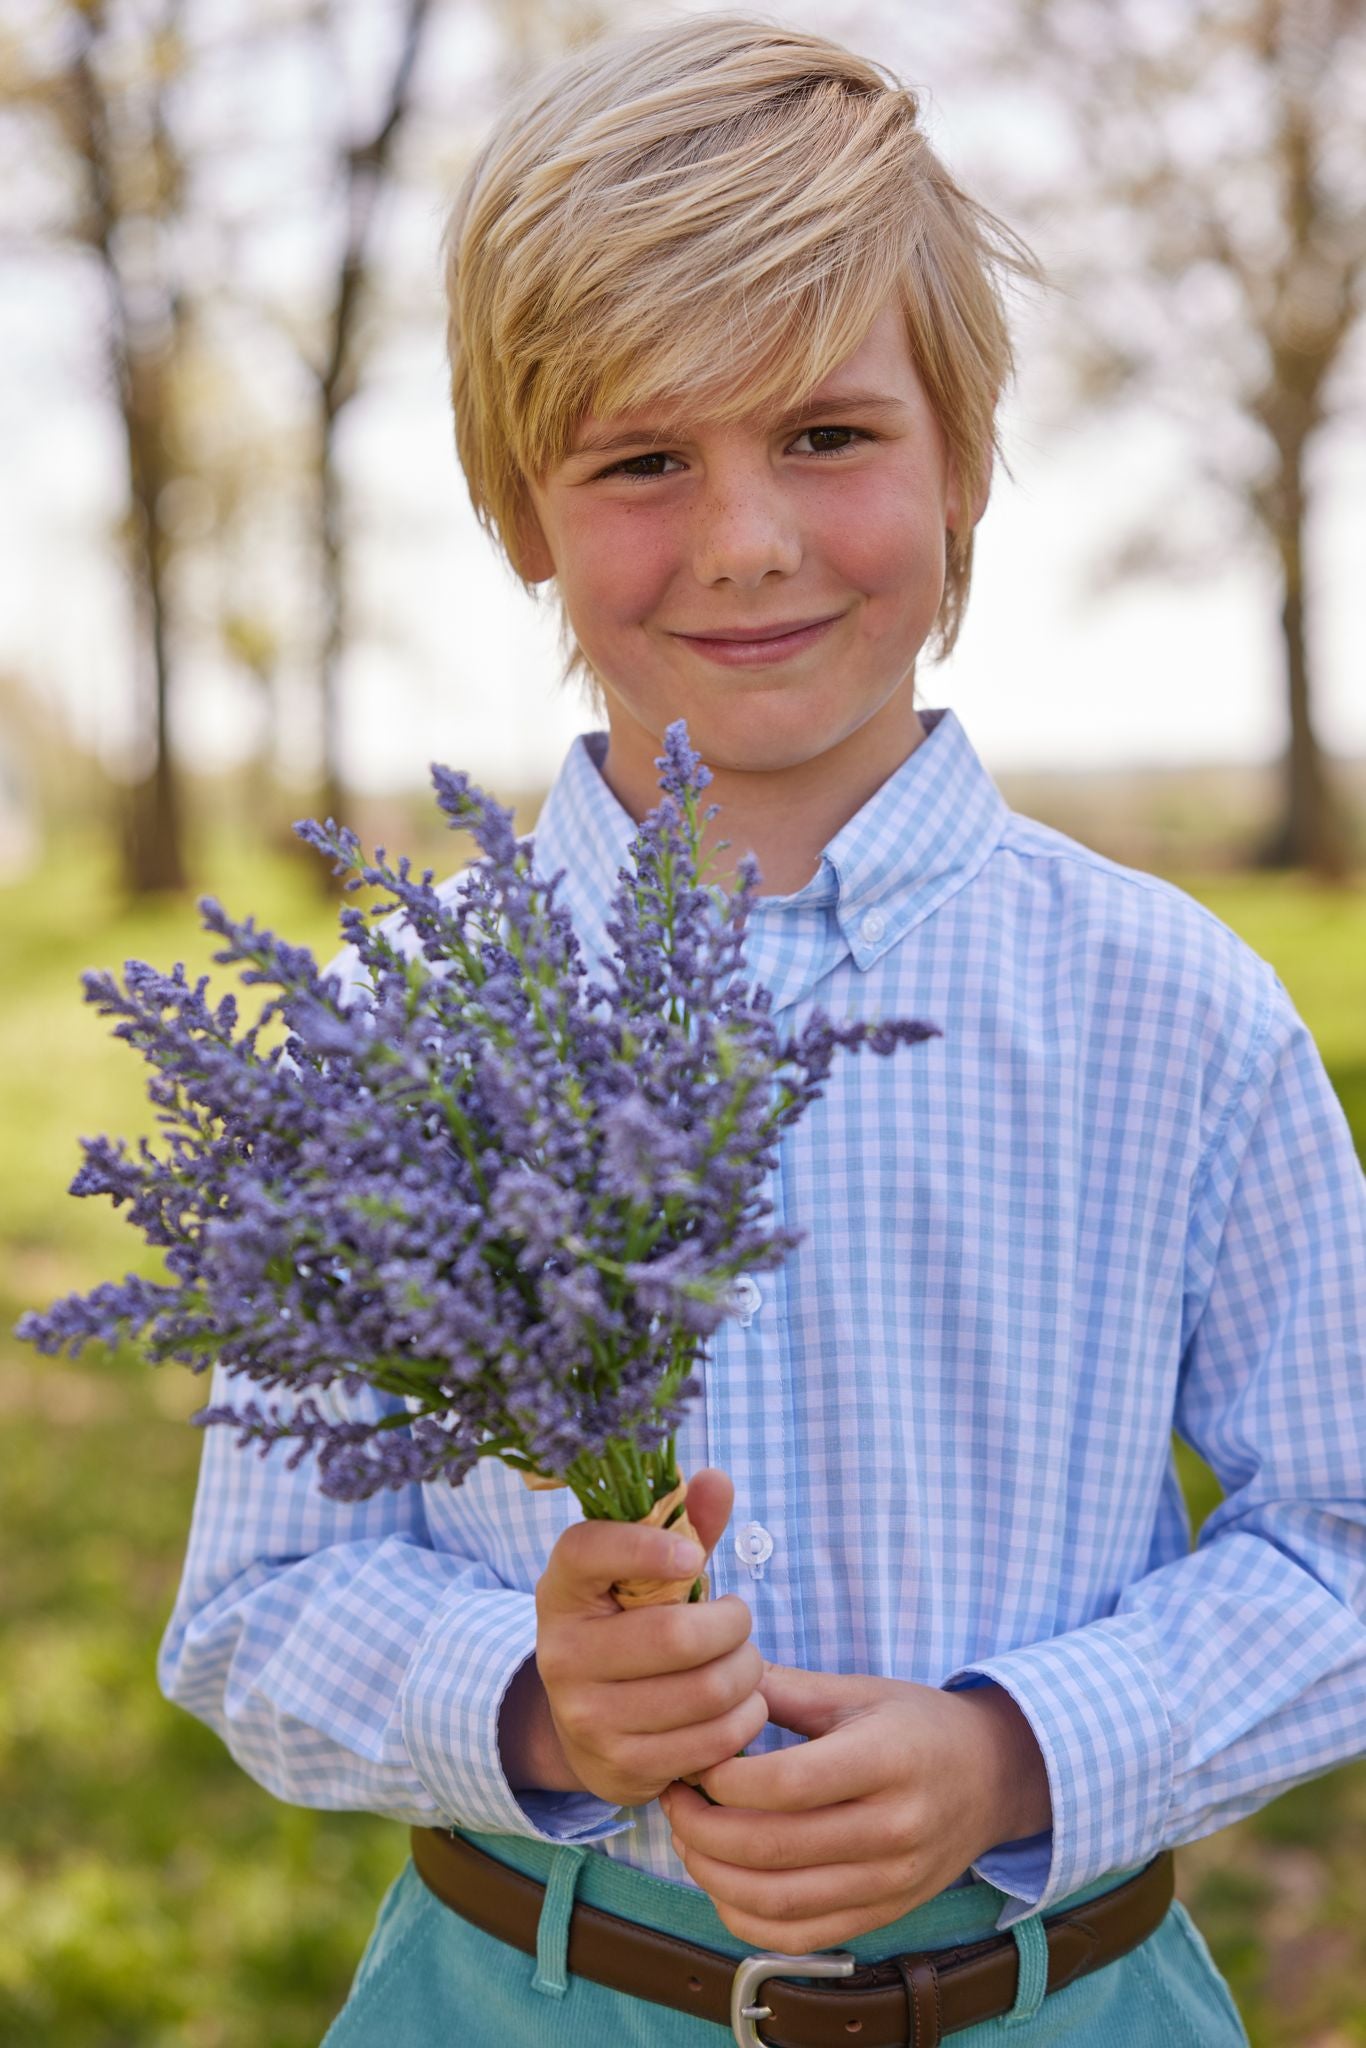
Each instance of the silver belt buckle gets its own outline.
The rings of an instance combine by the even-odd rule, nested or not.
[[[846,1978],[856,1969],[856,1958],[848,1951],[828,1951],[822,1954],[799,1955],[762,1953],[744,1958],[737,1966],[732,1983],[730,2013],[733,2035],[740,2048],[769,2048],[757,2030],[756,2022],[772,2016],[771,2007],[754,2001],[762,1984],[771,1977]]]

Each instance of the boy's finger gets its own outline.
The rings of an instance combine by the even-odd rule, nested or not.
[[[751,1613],[739,1595],[729,1595],[720,1600],[630,1610],[630,1626],[595,1631],[591,1650],[593,1678],[604,1682],[630,1681],[695,1670],[733,1652],[748,1639],[752,1625]],[[581,1644],[577,1655],[585,1655]]]
[[[587,1521],[572,1525],[556,1540],[537,1588],[538,1610],[566,1613],[620,1612],[609,1590],[614,1583],[629,1578],[677,1578],[702,1572],[703,1556],[695,1543],[652,1527],[630,1523]]]
[[[724,1760],[705,1773],[700,1789],[721,1806],[773,1812],[803,1812],[859,1799],[882,1790],[887,1781],[888,1771],[883,1745],[868,1742],[861,1724],[851,1721],[823,1736],[782,1749]]]
[[[719,1758],[733,1757],[755,1739],[766,1723],[766,1711],[760,1695],[752,1694],[731,1709],[709,1721],[655,1736],[644,1735],[633,1738],[630,1751],[641,1778],[655,1777],[658,1787],[670,1782],[669,1773],[674,1770],[685,1780],[708,1770]]]
[[[802,1812],[766,1811],[712,1804],[695,1788],[677,1781],[660,1800],[674,1833],[688,1849],[695,1849],[721,1863],[757,1870],[789,1870],[845,1862],[874,1862],[887,1856],[889,1845],[876,1806],[845,1802]]]
[[[732,1650],[699,1666],[656,1673],[628,1683],[607,1686],[613,1697],[611,1711],[636,1734],[653,1734],[696,1727],[739,1705],[757,1691],[754,1683],[761,1661],[753,1646],[744,1642]]]

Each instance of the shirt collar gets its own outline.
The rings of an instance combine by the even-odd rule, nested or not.
[[[926,708],[919,713],[927,737],[826,844],[816,875],[797,893],[757,899],[749,927],[762,953],[765,927],[795,910],[829,909],[857,966],[864,971],[977,873],[1000,839],[1010,812],[951,708]],[[606,930],[611,898],[637,828],[600,773],[609,735],[595,730],[575,738],[542,808],[535,832],[535,869],[546,878],[564,868],[557,898],[569,908],[591,978],[613,946]],[[753,976],[759,964],[753,943],[747,946],[747,971]]]

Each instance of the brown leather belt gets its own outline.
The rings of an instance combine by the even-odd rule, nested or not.
[[[772,1955],[770,1968],[750,1968],[723,1954],[576,1901],[571,1916],[567,1958],[569,1971],[612,1989],[696,2015],[774,2048],[830,2048],[834,2041],[851,2040],[861,2048],[935,2048],[944,2036],[1009,2012],[1017,1983],[1017,1947],[1010,1933],[855,1967],[838,1985],[797,1984],[777,1972],[798,1973],[805,1958]],[[412,1828],[412,1857],[422,1879],[438,1899],[479,1929],[533,1956],[545,1886],[444,1829]],[[1042,1919],[1048,1947],[1047,1992],[1053,1991],[1121,1957],[1157,1931],[1174,1897],[1174,1858],[1168,1849],[1133,1877],[1099,1897]],[[755,2002],[743,2002],[762,1978]],[[744,2033],[739,2012],[751,2021]]]

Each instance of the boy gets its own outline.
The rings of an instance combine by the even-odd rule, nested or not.
[[[607,949],[606,903],[635,824],[658,798],[655,759],[676,716],[714,773],[712,836],[757,853],[764,880],[747,959],[785,1017],[928,1015],[944,1033],[913,1060],[836,1064],[823,1101],[786,1140],[771,1184],[776,1219],[809,1232],[781,1271],[739,1289],[678,1445],[717,1598],[697,1606],[617,1611],[614,1578],[679,1572],[663,1532],[580,1522],[566,1493],[533,1493],[493,1460],[462,1485],[342,1506],[212,1431],[161,1679],[277,1797],[413,1822],[413,1861],[388,1896],[329,2047],[556,2042],[908,2042],[1245,2043],[1228,1990],[1171,1891],[1170,1850],[1356,1753],[1366,1692],[1361,1479],[1366,1420],[1366,1187],[1318,1054],[1272,971],[1192,900],[1007,810],[951,711],[915,708],[916,656],[954,642],[1011,354],[991,266],[1035,274],[1027,251],[952,183],[919,132],[915,102],[874,67],[819,38],[708,16],[578,54],[509,109],[468,177],[449,229],[450,344],[458,447],[476,507],[529,587],[552,581],[608,729],[575,742],[539,821],[536,864],[563,885],[588,959]],[[1194,1552],[1169,1448],[1173,1425],[1210,1461],[1227,1491]]]

